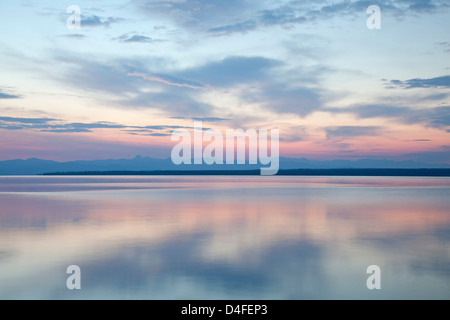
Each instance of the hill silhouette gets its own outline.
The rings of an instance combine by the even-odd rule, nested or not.
[[[71,173],[78,172],[128,172],[139,171],[143,172],[158,171],[183,171],[187,172],[198,171],[227,171],[258,170],[264,166],[260,164],[252,165],[247,164],[243,165],[208,165],[204,164],[198,165],[174,165],[170,159],[159,159],[138,156],[131,159],[118,159],[82,161],[74,161],[62,162],[32,158],[25,160],[14,160],[0,161],[0,175],[32,175],[59,172]],[[280,157],[280,171],[295,169],[394,169],[450,168],[449,164],[435,164],[410,161],[376,160],[368,159],[363,159],[354,161],[344,160],[328,160],[324,161],[293,158]]]

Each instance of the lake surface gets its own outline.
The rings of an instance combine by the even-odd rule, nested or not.
[[[0,299],[450,299],[450,178],[339,177],[122,176],[100,177],[0,177]],[[381,271],[381,290],[369,290],[366,285],[367,266],[378,265]],[[81,270],[81,290],[70,290],[66,288],[67,268],[77,264]]]

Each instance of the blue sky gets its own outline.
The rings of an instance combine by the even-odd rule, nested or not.
[[[164,158],[169,157],[171,148],[170,133],[175,128],[192,128],[194,119],[204,121],[204,127],[225,128],[278,128],[280,132],[280,152],[281,156],[329,159],[388,158],[450,163],[450,37],[450,4],[446,1],[393,0],[373,1],[190,1],[186,0],[160,1],[139,0],[127,1],[23,1],[4,2],[0,6],[1,32],[0,41],[0,160],[35,157],[58,160],[125,158],[138,154]],[[366,8],[377,4],[381,10],[381,30],[368,30]],[[69,29],[65,21],[71,16],[65,11],[72,4],[81,9],[81,29]]]

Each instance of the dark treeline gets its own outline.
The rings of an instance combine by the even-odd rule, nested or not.
[[[342,169],[289,169],[279,170],[276,175],[281,176],[305,176],[309,175],[320,176],[403,176],[446,177],[450,177],[450,169],[444,168],[405,169],[395,169],[391,168],[381,169],[373,169],[346,168]],[[94,171],[72,172],[64,172],[46,173],[42,175],[78,175],[83,176],[88,175],[92,176],[93,175],[260,175],[260,170],[160,170],[158,171]]]

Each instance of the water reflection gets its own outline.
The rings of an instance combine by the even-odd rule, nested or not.
[[[352,298],[361,299],[450,298],[450,180],[441,178],[387,178],[272,177],[268,179],[259,177],[105,177],[13,177],[0,179],[0,240],[0,298],[89,299],[137,299],[339,299]],[[382,272],[382,290],[372,292],[366,288],[366,267],[373,264],[380,265]],[[72,264],[80,265],[82,272],[82,291],[66,290],[66,267]]]

